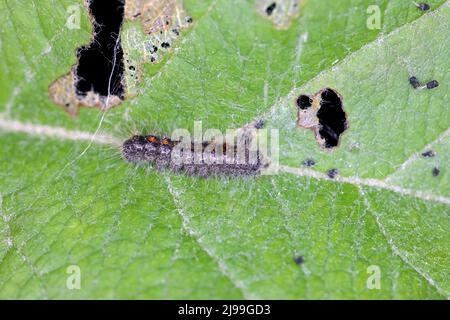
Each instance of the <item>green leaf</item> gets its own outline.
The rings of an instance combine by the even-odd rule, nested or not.
[[[450,295],[449,270],[449,222],[448,127],[450,116],[448,101],[449,1],[429,1],[431,12],[423,13],[410,2],[381,0],[303,1],[298,16],[287,29],[276,29],[270,20],[258,13],[254,1],[185,1],[185,9],[194,19],[194,25],[183,32],[174,49],[157,65],[140,65],[145,74],[137,95],[107,112],[82,107],[79,117],[70,118],[48,98],[48,86],[76,63],[75,49],[90,42],[92,29],[87,12],[83,8],[80,29],[65,28],[68,7],[84,1],[22,1],[0,0],[0,19],[5,22],[0,31],[0,113],[0,298],[159,298],[240,299],[244,298],[297,299],[448,299]],[[176,128],[192,129],[195,120],[201,120],[204,128],[226,129],[240,127],[256,119],[265,118],[268,128],[280,129],[280,171],[277,175],[248,178],[216,177],[206,179],[126,164],[113,141],[127,139],[135,129],[169,135]],[[312,132],[295,126],[296,110],[293,102],[299,93],[313,94],[326,86],[341,92],[349,125],[338,148],[331,152],[320,150]],[[366,26],[368,5],[378,5],[382,14],[382,29],[369,30]],[[423,81],[438,80],[441,86],[431,90],[414,90],[407,81],[413,74]],[[75,264],[81,272],[81,288],[73,290],[66,283],[73,275],[66,270]],[[332,181],[325,174],[330,168],[338,168],[341,174]],[[311,169],[301,167],[306,158],[313,158],[318,164]],[[371,286],[374,273],[380,271],[380,288]],[[437,153],[434,158],[422,158],[421,152],[431,149]],[[122,35],[134,25],[125,22]],[[435,166],[441,171],[436,178],[431,173]],[[301,255],[303,263],[294,262]]]

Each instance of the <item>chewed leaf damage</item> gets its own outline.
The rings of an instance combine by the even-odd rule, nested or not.
[[[162,61],[165,56],[174,50],[175,43],[181,36],[183,31],[188,28],[193,24],[193,19],[184,9],[182,1],[176,0],[131,0],[126,2],[125,11],[125,20],[130,22],[124,31],[123,44],[125,56],[125,81],[130,95],[136,94],[138,85],[142,79],[142,65],[145,63],[156,64]]]
[[[120,39],[120,34],[123,21],[124,5],[122,0],[110,0],[107,4],[98,0],[85,0],[85,6],[89,13],[90,20],[93,26],[93,35],[89,44],[79,47],[76,51],[78,62],[67,74],[62,76],[51,84],[49,88],[49,98],[60,105],[72,116],[77,115],[80,106],[96,107],[102,110],[106,110],[120,103],[126,96],[125,87],[123,81],[123,52]]]
[[[300,10],[300,0],[260,0],[256,1],[257,11],[258,13],[272,21],[273,25],[277,28],[281,29],[285,29],[289,27],[294,19],[298,17]]]
[[[340,141],[341,136],[348,127],[347,117],[343,107],[343,97],[336,91],[330,88],[326,88],[319,91],[313,96],[302,94],[298,96],[295,102],[298,112],[297,125],[304,128],[309,129],[313,131],[320,146],[325,149],[330,150],[338,146]]]
[[[72,116],[77,115],[81,106],[98,108],[103,111],[118,105],[125,99],[131,97],[137,93],[137,87],[142,77],[142,63],[159,63],[165,54],[173,49],[174,43],[178,38],[183,30],[193,23],[193,19],[186,13],[180,0],[165,0],[161,1],[151,0],[112,0],[108,3],[98,0],[84,0],[94,30],[90,43],[77,49],[78,62],[70,71],[53,82],[49,87],[49,97],[52,101],[61,106]],[[139,22],[139,28],[135,28],[134,22]]]
[[[49,98],[53,101],[64,108],[66,112],[72,116],[76,116],[78,114],[80,106],[91,107],[96,107],[104,111],[109,108],[119,104],[123,101],[119,96],[113,95],[106,97],[92,91],[87,92],[84,96],[76,93],[76,69],[74,68],[70,73],[59,78],[49,87]]]

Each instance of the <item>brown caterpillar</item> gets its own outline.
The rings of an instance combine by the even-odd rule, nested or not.
[[[122,143],[122,154],[124,159],[131,163],[148,163],[154,165],[157,170],[168,168],[172,170],[184,172],[189,175],[198,175],[206,178],[212,175],[245,176],[259,175],[262,167],[261,155],[258,149],[252,150],[248,144],[248,139],[242,147],[223,144],[216,144],[213,142],[205,142],[197,143],[191,142],[173,141],[168,138],[160,138],[154,135],[136,135]]]

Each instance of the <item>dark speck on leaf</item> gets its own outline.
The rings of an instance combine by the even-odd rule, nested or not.
[[[297,265],[300,265],[304,263],[304,258],[303,256],[299,256],[294,259],[294,260]]]
[[[264,127],[265,123],[266,122],[262,119],[261,119],[257,121],[254,126],[256,130],[257,129],[262,129]]]
[[[430,9],[430,5],[426,3],[420,3],[415,5],[417,6],[419,10],[424,11],[428,11]]]
[[[417,78],[413,76],[409,78],[409,82],[414,89],[416,89],[420,87],[420,84]]]
[[[194,20],[190,17],[189,17],[186,19],[187,23],[192,23],[193,21]]]
[[[161,47],[164,48],[169,48],[170,46],[171,45],[167,42],[163,42],[162,44],[161,42]]]
[[[433,177],[437,177],[440,173],[440,170],[436,167],[434,167],[432,171],[432,173]]]
[[[427,89],[431,89],[435,88],[439,86],[439,82],[437,80],[433,80],[429,82],[428,82],[426,86],[427,86]]]
[[[421,154],[423,158],[424,157],[428,158],[433,157],[437,154],[432,150],[428,150],[426,151]]]
[[[316,164],[315,160],[311,159],[306,159],[303,163],[303,165],[307,167],[311,167],[315,165]]]
[[[268,16],[272,15],[273,12],[276,7],[276,3],[274,1],[273,3],[269,5],[266,9],[266,13]]]
[[[330,169],[329,171],[328,169],[327,175],[330,179],[334,179],[338,174],[339,173],[338,169]]]

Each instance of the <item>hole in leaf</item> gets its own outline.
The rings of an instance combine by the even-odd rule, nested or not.
[[[94,38],[88,46],[80,47],[77,52],[79,59],[79,63],[76,70],[77,81],[76,82],[76,90],[78,95],[82,96],[86,96],[88,92],[92,91],[102,96],[115,95],[123,99],[124,91],[124,87],[122,83],[123,69],[123,52],[119,37],[124,14],[124,0],[111,0],[107,2],[98,0],[91,0],[89,3],[89,9],[94,21]]]
[[[316,136],[316,139],[321,146],[326,149],[330,149],[338,146],[341,136],[348,127],[346,115],[344,109],[341,95],[336,91],[330,88],[326,88],[316,93],[313,97],[303,94],[298,97],[296,101],[296,105],[298,108],[298,115],[297,124],[302,127],[313,130]]]
[[[313,101],[312,100],[309,96],[305,95],[300,95],[298,99],[297,100],[297,104],[299,108],[303,110],[307,109],[311,107]]]
[[[334,90],[326,88],[323,92],[322,91],[320,108],[317,113],[320,125],[319,133],[325,141],[324,148],[330,148],[338,146],[340,136],[347,128],[347,122],[345,113],[342,106],[342,101],[339,95]]]

